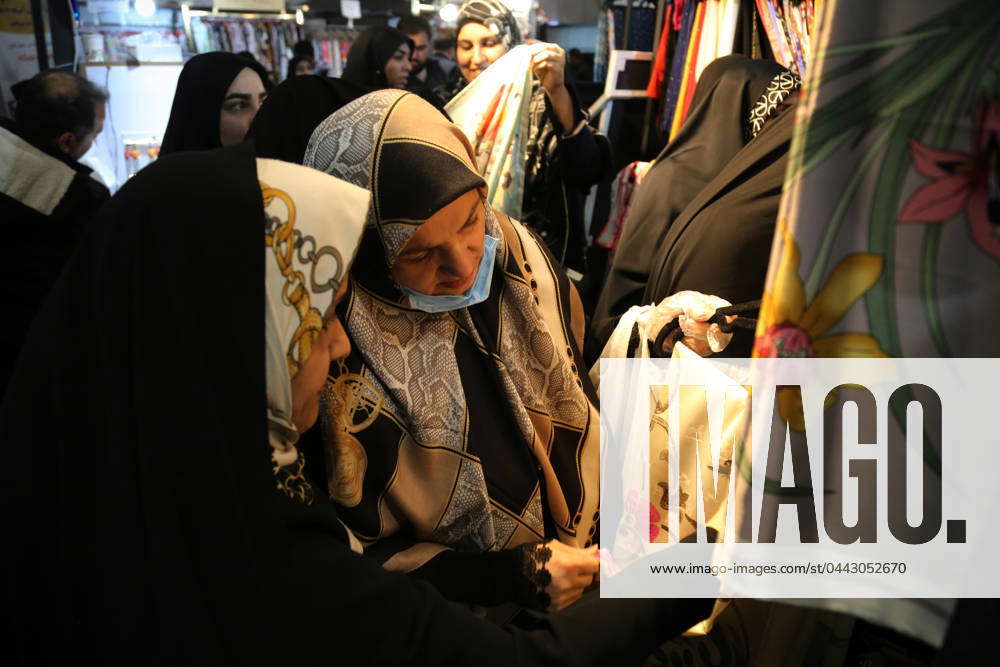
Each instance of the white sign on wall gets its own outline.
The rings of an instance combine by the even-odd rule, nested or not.
[[[352,19],[358,19],[362,18],[361,4],[359,0],[341,0],[340,3],[341,13],[345,18]]]
[[[270,12],[285,12],[285,6],[284,0],[214,0],[213,5],[213,9],[217,11]]]

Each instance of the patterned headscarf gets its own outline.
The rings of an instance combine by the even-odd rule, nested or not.
[[[311,169],[275,160],[257,159],[257,171],[266,215],[265,238],[265,331],[268,430],[274,468],[280,490],[309,503],[306,487],[295,483],[301,472],[302,461],[295,447],[299,434],[292,420],[292,399],[291,380],[308,357],[315,339],[332,313],[331,305],[352,260],[360,239],[370,196],[367,191]]]
[[[473,307],[433,315],[411,309],[391,277],[391,262],[423,222],[439,209],[482,184],[468,140],[445,116],[414,94],[385,90],[364,96],[334,113],[312,133],[305,163],[372,191],[372,208],[341,312],[354,349],[344,369],[355,377],[353,403],[323,412],[351,414],[346,437],[338,423],[323,423],[331,496],[343,506],[340,514],[358,537],[375,544],[368,553],[382,553],[388,569],[413,569],[446,547],[477,551],[508,548],[549,537],[582,547],[594,540],[597,525],[599,417],[580,355],[584,318],[579,298],[551,256],[522,225],[485,205],[486,233],[499,239],[491,291],[487,300]],[[556,534],[547,534],[545,515],[550,515]]]
[[[522,43],[522,36],[515,18],[508,8],[499,0],[470,0],[460,7],[456,30],[456,37],[466,23],[479,23],[484,25],[492,31],[509,50]]]
[[[756,101],[750,112],[746,129],[749,134],[747,140],[755,138],[765,125],[769,119],[775,115],[783,103],[795,92],[800,89],[802,83],[800,77],[791,71],[782,71],[773,77],[767,88]]]

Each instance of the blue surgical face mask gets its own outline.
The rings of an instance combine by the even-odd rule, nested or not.
[[[471,306],[483,302],[489,296],[496,250],[498,245],[498,240],[490,235],[485,235],[482,258],[478,268],[476,278],[472,286],[463,293],[454,295],[427,295],[400,285],[401,290],[409,299],[410,307],[429,313],[437,313],[455,310]]]

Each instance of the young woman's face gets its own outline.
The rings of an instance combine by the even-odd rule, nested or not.
[[[226,92],[220,114],[220,140],[222,146],[229,146],[241,143],[244,139],[254,118],[266,96],[264,85],[257,73],[252,68],[244,68],[232,82]]]
[[[466,291],[473,285],[483,253],[485,229],[485,210],[479,190],[472,190],[438,211],[419,228],[399,254],[392,268],[392,277],[398,284],[427,295],[456,295]]]
[[[384,65],[384,74],[389,88],[404,89],[408,82],[408,78],[412,68],[412,64],[410,58],[410,44],[403,42]]]
[[[456,47],[456,60],[461,73],[466,81],[471,81],[490,65],[506,53],[507,49],[499,37],[492,32],[487,26],[479,23],[466,23],[458,33]]]
[[[320,394],[325,386],[330,364],[334,361],[345,358],[351,351],[350,342],[341,322],[335,314],[331,314],[323,328],[316,337],[308,357],[300,366],[298,371],[291,381],[292,397],[292,421],[301,434],[316,424],[319,412]],[[348,282],[345,276],[331,310],[340,302],[346,292]]]

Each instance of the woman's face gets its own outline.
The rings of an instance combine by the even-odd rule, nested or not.
[[[456,60],[461,73],[466,81],[472,81],[484,70],[507,52],[507,48],[496,34],[485,25],[478,23],[466,23],[458,33],[456,47]]]
[[[294,71],[296,76],[305,75],[310,75],[314,73],[314,66],[312,61],[306,59],[302,59],[297,63]]]
[[[480,192],[473,189],[438,211],[419,228],[399,254],[392,268],[392,277],[398,284],[427,295],[454,295],[463,293],[473,285],[483,253],[485,229],[485,211]]]
[[[351,351],[350,341],[339,319],[335,314],[331,314],[323,328],[316,337],[307,359],[301,364],[297,373],[291,380],[292,398],[292,421],[301,434],[316,424],[319,412],[320,394],[325,386],[330,364],[334,361],[345,358]],[[331,309],[333,310],[346,293],[348,281],[345,276]]]
[[[389,88],[404,89],[408,82],[408,78],[412,68],[412,64],[410,60],[410,44],[403,42],[384,65],[384,74]]]
[[[264,85],[257,73],[252,68],[244,68],[232,82],[226,92],[220,114],[220,140],[222,146],[229,146],[241,143],[244,139],[254,118],[266,96]]]

